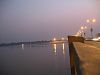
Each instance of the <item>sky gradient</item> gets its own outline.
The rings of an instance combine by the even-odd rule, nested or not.
[[[72,35],[76,33],[80,28],[80,26],[84,25],[88,26],[87,33],[87,34],[90,34],[89,29],[90,25],[86,23],[86,19],[91,18],[96,18],[97,21],[94,25],[93,23],[94,33],[95,34],[99,32],[100,32],[100,9],[100,0],[0,0],[0,43],[9,42],[27,41],[47,40],[49,40],[54,37],[55,37],[59,38],[64,36],[64,37],[68,35]],[[86,35],[88,36],[90,35]]]

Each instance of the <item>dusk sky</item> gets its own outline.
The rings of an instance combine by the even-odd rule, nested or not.
[[[80,28],[80,26],[84,25],[88,27],[88,28],[86,32],[88,33],[86,34],[90,34],[89,30],[90,24],[88,24],[86,23],[86,19],[94,18],[96,19],[96,23],[93,24],[94,31],[93,33],[95,34],[100,32],[100,0],[0,0],[0,43],[12,42],[25,41],[30,41],[45,40],[49,40],[55,37],[59,38],[62,37],[67,37],[67,35],[74,35]]]

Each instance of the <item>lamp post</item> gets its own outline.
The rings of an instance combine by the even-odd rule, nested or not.
[[[96,19],[87,19],[86,21],[87,23],[95,23],[96,21]],[[91,38],[93,38],[93,29],[92,24],[91,25],[90,31],[91,33]]]
[[[74,35],[77,36],[82,36],[82,31],[80,30]]]
[[[85,26],[81,26],[81,29],[83,33],[84,39],[85,37],[85,30],[88,28]]]
[[[54,38],[53,41],[56,41],[56,38]]]

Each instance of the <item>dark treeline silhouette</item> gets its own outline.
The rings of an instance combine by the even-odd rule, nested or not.
[[[38,44],[49,43],[51,41],[45,41],[41,40],[43,41],[39,41],[27,42],[17,42],[5,43],[1,43],[0,46],[10,46],[15,45],[28,44]]]

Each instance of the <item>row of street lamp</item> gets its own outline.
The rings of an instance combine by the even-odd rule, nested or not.
[[[87,28],[87,26],[81,26],[81,29],[83,33],[84,37],[87,37],[85,35],[85,31]]]
[[[86,34],[85,31],[87,28],[87,26],[81,26],[79,31],[77,32],[75,36],[82,36],[82,34],[84,38],[86,38]],[[93,38],[93,27],[92,26],[94,22],[95,24],[96,20],[97,19],[92,18],[94,19],[87,19],[86,22],[91,25],[90,30],[92,40]],[[56,41],[58,39],[54,38],[53,41]],[[63,38],[61,38],[61,40],[66,40]]]
[[[96,19],[87,19],[86,22],[91,24],[90,33],[91,31],[91,38],[93,38],[93,30],[92,23],[95,23],[96,21]]]
[[[66,40],[63,36],[61,39],[62,41]],[[55,39],[54,37],[52,41],[57,41],[56,37]]]
[[[75,36],[82,36],[82,33],[84,37],[86,37],[85,32],[85,31],[87,28],[87,26],[81,26],[80,30],[77,32]],[[88,19],[85,21],[89,24],[90,22],[91,27],[90,28],[91,38],[93,38],[93,29],[92,25],[94,24],[91,24],[96,22],[96,19]]]
[[[82,33],[85,38],[85,31],[87,28],[87,26],[81,26],[79,31],[77,32],[75,36],[82,36]]]

